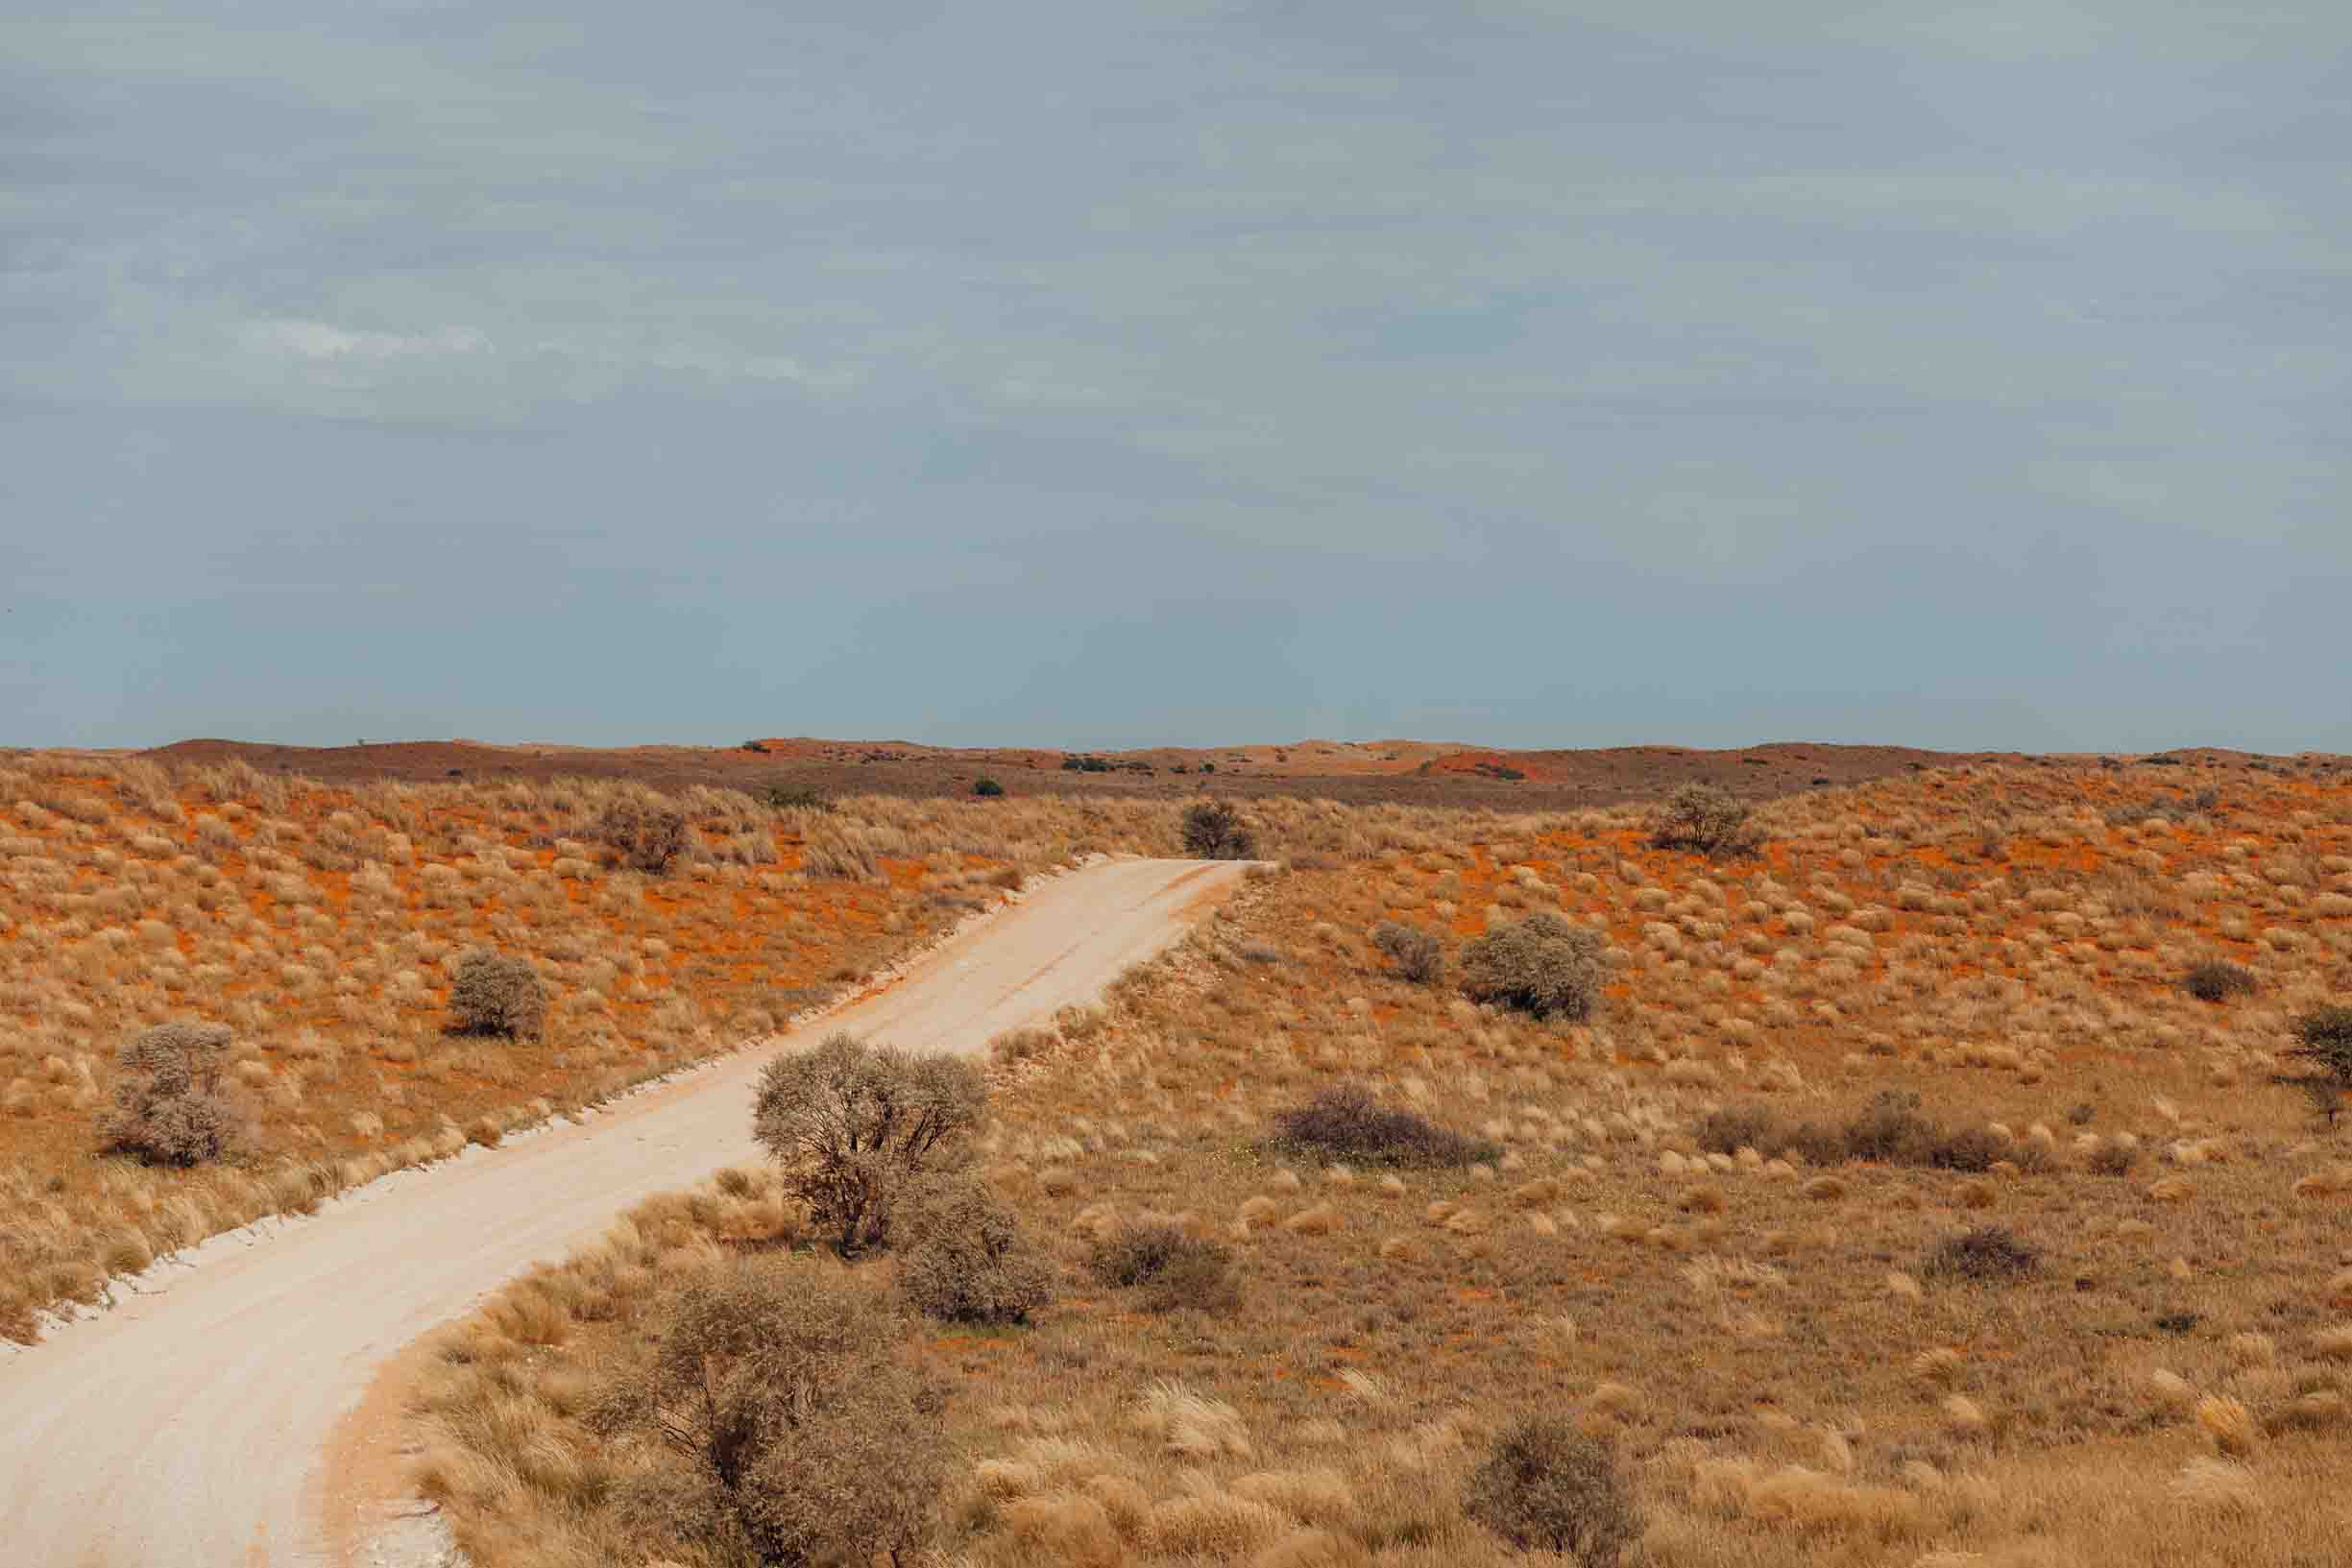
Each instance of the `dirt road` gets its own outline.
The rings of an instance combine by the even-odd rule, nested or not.
[[[327,1561],[321,1460],[337,1417],[356,1405],[381,1363],[534,1262],[561,1257],[643,1195],[689,1184],[719,1166],[758,1157],[748,1134],[752,1081],[771,1049],[757,1048],[616,1104],[605,1113],[360,1189],[315,1217],[213,1242],[143,1276],[115,1311],[57,1329],[42,1344],[0,1358],[0,1559],[12,1568],[276,1568]],[[898,983],[818,1025],[920,1049],[975,1050],[995,1033],[1095,998],[1117,972],[1173,941],[1203,900],[1234,883],[1238,865],[1122,859],[1054,880],[920,959]]]

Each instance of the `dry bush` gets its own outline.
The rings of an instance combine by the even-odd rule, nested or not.
[[[1187,808],[1181,816],[1180,834],[1186,853],[1195,858],[1234,860],[1252,858],[1256,853],[1254,832],[1230,804],[1221,801],[1201,801]]]
[[[1720,788],[1693,782],[1678,787],[1661,807],[1651,832],[1651,845],[1657,849],[1696,851],[1714,858],[1754,852],[1757,844],[1747,829],[1752,808]]]
[[[1153,1313],[1188,1309],[1214,1312],[1228,1311],[1239,1304],[1232,1249],[1215,1241],[1194,1237],[1174,1222],[1142,1219],[1127,1223],[1090,1244],[1087,1260],[1088,1272],[1100,1283],[1116,1288],[1144,1288],[1143,1304]]]
[[[151,1026],[123,1044],[119,1051],[115,1112],[104,1122],[103,1137],[107,1147],[156,1165],[190,1167],[221,1157],[233,1143],[233,1115],[221,1088],[232,1036],[226,1025],[175,1022]]]
[[[536,1037],[543,1028],[548,999],[546,987],[529,960],[484,948],[469,951],[456,967],[449,995],[449,1009],[456,1032],[521,1037]]]
[[[1558,1417],[1537,1416],[1520,1420],[1501,1435],[1464,1485],[1463,1512],[1517,1548],[1565,1553],[1587,1568],[1611,1568],[1642,1532],[1639,1508],[1609,1446]]]
[[[1275,1112],[1276,1147],[1346,1163],[1415,1168],[1457,1168],[1498,1158],[1502,1151],[1491,1142],[1469,1137],[1437,1124],[1414,1112],[1384,1106],[1364,1085],[1347,1083],[1321,1092],[1304,1105]]]
[[[905,1300],[923,1315],[948,1321],[991,1324],[1022,1323],[1053,1299],[1055,1271],[1051,1261],[1021,1224],[1015,1214],[974,1178],[952,1177],[931,1184],[909,1203],[899,1226],[896,1285]]]
[[[2214,959],[2201,962],[2191,968],[2183,977],[2182,987],[2190,995],[2202,1001],[2219,1003],[2235,997],[2253,994],[2258,988],[2258,981],[2252,972],[2237,964],[2223,960]]]
[[[1979,1226],[1937,1243],[1926,1256],[1921,1270],[1924,1278],[1973,1283],[2012,1283],[2034,1273],[2039,1266],[2041,1253],[2002,1226]]]
[[[1372,946],[1394,961],[1401,977],[1415,984],[1433,984],[1442,977],[1443,967],[1443,946],[1436,934],[1392,921],[1382,921],[1370,933]]]
[[[1573,1021],[1588,1019],[1599,1001],[1604,972],[1602,958],[1605,944],[1599,934],[1541,910],[1521,921],[1499,926],[1467,945],[1462,953],[1463,989],[1473,1000],[1499,1003],[1541,1018],[1558,1017]]]
[[[647,1461],[623,1473],[614,1502],[619,1512],[645,1535],[764,1564],[815,1565],[906,1557],[929,1542],[949,1465],[939,1389],[900,1357],[906,1326],[881,1291],[835,1268],[772,1259],[737,1259],[705,1266],[665,1296],[650,1347],[611,1374],[591,1413],[591,1425],[609,1440],[630,1442]]]
[[[667,876],[692,845],[692,835],[684,813],[674,807],[650,799],[631,797],[614,801],[594,826],[593,833],[615,864],[652,876]]]
[[[985,1117],[986,1085],[976,1063],[871,1045],[838,1032],[810,1050],[788,1052],[770,1062],[761,1075],[754,1110],[754,1137],[784,1167],[788,1184],[845,1258],[889,1244],[894,1208],[931,1172],[952,1168],[968,1156],[968,1141]]]
[[[1865,1106],[1841,1124],[1787,1118],[1769,1106],[1754,1103],[1719,1108],[1701,1119],[1694,1135],[1701,1150],[1731,1155],[1747,1146],[1768,1157],[1794,1152],[1816,1165],[1861,1161],[1975,1173],[1986,1172],[1996,1162],[2021,1153],[1989,1129],[1978,1127],[1950,1128],[1921,1114],[1916,1092],[1879,1091]]]

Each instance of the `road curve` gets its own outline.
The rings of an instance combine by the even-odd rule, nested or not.
[[[758,1155],[748,1136],[751,1083],[773,1048],[757,1048],[616,1103],[604,1113],[355,1190],[313,1218],[211,1242],[188,1261],[158,1266],[113,1311],[56,1329],[40,1345],[0,1358],[0,1559],[16,1568],[279,1568],[328,1561],[317,1471],[336,1418],[358,1401],[379,1363],[535,1262],[556,1259],[598,1234],[629,1203]],[[917,960],[898,982],[815,1025],[922,1049],[975,1050],[994,1034],[1097,997],[1116,973],[1181,935],[1188,914],[1238,878],[1238,865],[1122,858],[1049,880]]]

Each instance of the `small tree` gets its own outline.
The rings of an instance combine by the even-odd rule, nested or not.
[[[220,1087],[232,1036],[227,1025],[174,1021],[146,1028],[119,1048],[115,1110],[101,1129],[107,1147],[151,1164],[188,1167],[221,1157],[233,1143],[233,1117]]]
[[[1586,1568],[1612,1568],[1643,1531],[1638,1507],[1610,1447],[1559,1417],[1536,1416],[1520,1420],[1500,1436],[1466,1484],[1462,1504],[1466,1515],[1517,1548],[1567,1554]]]
[[[1055,1271],[1051,1260],[1020,1224],[1016,1216],[975,1178],[950,1178],[928,1187],[909,1205],[901,1221],[896,1282],[902,1296],[920,1313],[948,1321],[992,1324],[1020,1323],[1053,1299]]]
[[[1254,833],[1231,805],[1221,801],[1200,801],[1187,808],[1182,817],[1181,832],[1186,853],[1196,858],[1216,859],[1247,859],[1255,856]]]
[[[453,977],[449,1004],[457,1032],[515,1037],[535,1036],[541,1032],[548,1001],[546,987],[526,958],[501,954],[487,948],[471,950],[461,958]]]
[[[1598,1003],[1603,977],[1603,943],[1596,931],[1571,925],[1561,916],[1543,910],[1518,922],[1497,927],[1466,946],[1461,955],[1464,992],[1475,1001],[1498,1002],[1541,1017],[1559,1016],[1579,1021],[1588,1018]]]
[[[1441,977],[1443,970],[1443,950],[1440,939],[1431,932],[1391,921],[1382,921],[1371,929],[1370,936],[1372,946],[1394,962],[1401,977],[1414,983],[1433,983]]]
[[[763,1071],[755,1102],[754,1138],[784,1166],[792,1191],[807,1204],[817,1226],[833,1233],[840,1255],[850,1257],[889,1244],[893,1211],[927,1173],[956,1167],[968,1158],[968,1140],[984,1119],[986,1087],[979,1066],[967,1060],[871,1045],[838,1032],[810,1051],[781,1054]]]
[[[1665,801],[1653,827],[1652,846],[1671,850],[1693,850],[1710,856],[1725,856],[1753,851],[1756,843],[1747,829],[1750,808],[1723,789],[1692,781],[1677,788]]]
[[[1006,792],[1003,785],[993,778],[983,776],[976,780],[972,786],[972,793],[976,798],[989,799],[1002,798]]]
[[[937,1500],[949,1490],[950,1454],[940,1420],[941,1391],[898,1353],[906,1326],[882,1291],[836,1269],[771,1259],[738,1259],[716,1264],[689,1278],[667,1300],[649,1357],[623,1366],[589,1411],[590,1426],[610,1436],[646,1436],[646,1461],[626,1472],[615,1503],[625,1524],[715,1550],[717,1558],[811,1567],[872,1560],[910,1561],[934,1534]]]
[[[2332,1126],[2340,1116],[2344,1093],[2352,1087],[2352,1005],[2325,1004],[2298,1017],[2291,1027],[2298,1043],[2286,1053],[2313,1066],[2318,1071],[2300,1079],[2326,1122]]]
[[[594,830],[612,862],[652,876],[667,876],[691,847],[691,837],[684,813],[672,807],[646,799],[629,798],[616,802],[605,810]]]

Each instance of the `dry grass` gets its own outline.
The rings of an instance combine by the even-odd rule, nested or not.
[[[2257,1568],[2332,1560],[2352,1526],[2345,1404],[2352,1395],[2352,1145],[2276,1082],[2291,1020],[2352,990],[2352,786],[2297,773],[1976,768],[1782,801],[1757,810],[1758,855],[1720,862],[1653,848],[1639,810],[1533,816],[1252,802],[1264,852],[1285,856],[1167,958],[1123,977],[1103,1008],[1000,1053],[981,1165],[994,1192],[1059,1250],[1060,1296],[1022,1329],[917,1336],[906,1352],[954,1390],[945,1412],[961,1478],[941,1501],[944,1558],[985,1568],[1033,1564],[1502,1564],[1513,1554],[1463,1511],[1465,1483],[1522,1415],[1564,1415],[1619,1457],[1645,1522],[1627,1561],[1676,1568],[2227,1563]],[[489,1345],[463,1391],[436,1393],[435,1481],[480,1568],[643,1559],[658,1554],[583,1499],[566,1401],[601,1356],[621,1354],[661,1280],[698,1256],[793,1242],[801,1223],[765,1172],[641,1213],[628,1239],[511,1292],[466,1331]],[[1449,947],[1538,912],[1604,932],[1605,987],[1592,1019],[1541,1021],[1403,979],[1367,937],[1383,920],[1438,932]],[[1274,1145],[1277,1114],[1345,1083],[1492,1145],[1494,1157],[1459,1168],[1375,1170]],[[1086,1272],[1101,1242],[1146,1223],[1223,1245],[1231,1298],[1160,1311]],[[1943,1136],[1981,1139],[1998,1156],[1976,1170],[1841,1137],[1887,1091]],[[1797,1146],[1702,1146],[1709,1116],[1749,1104],[1841,1132],[1834,1170]],[[1991,1226],[2035,1250],[2038,1266],[1981,1282],[1927,1268],[1939,1243]],[[1091,803],[1055,846],[1168,848],[1171,819]],[[2257,985],[2216,1003],[2188,994],[2182,977],[2207,960],[2243,966]]]
[[[262,1216],[307,1209],[350,1184],[454,1152],[766,1032],[970,912],[999,901],[1006,856],[1037,869],[1069,856],[1073,829],[1049,810],[1011,814],[991,856],[967,849],[958,811],[899,802],[847,803],[836,813],[774,812],[740,795],[699,789],[679,800],[693,841],[665,879],[593,866],[586,837],[633,789],[617,784],[382,785],[350,791],[234,766],[174,775],[151,764],[36,757],[0,767],[0,1336],[32,1337],[41,1308],[103,1298],[109,1276]],[[145,1027],[181,1018],[229,1026],[235,1038],[226,1086],[236,1121],[232,1158],[194,1172],[100,1157],[101,1122],[115,1099],[118,1045]],[[554,993],[544,1023],[499,1034],[452,1033],[451,989],[465,954],[479,947],[532,965]]]

